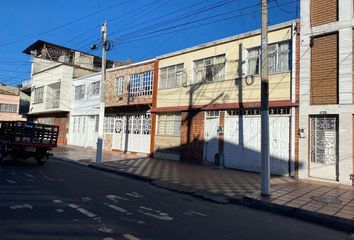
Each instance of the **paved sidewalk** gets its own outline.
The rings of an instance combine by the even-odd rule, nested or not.
[[[242,196],[254,201],[260,202],[267,205],[279,206],[288,209],[298,210],[321,217],[340,221],[342,220],[354,227],[354,187],[331,183],[327,183],[307,180],[297,180],[286,177],[272,177],[271,182],[271,190],[272,194],[270,198],[261,197],[259,193],[260,189],[260,175],[255,173],[225,169],[220,169],[166,160],[153,159],[142,156],[136,155],[117,153],[105,153],[103,165],[111,167],[125,173],[146,177],[156,181],[161,181],[181,185],[190,188],[207,192],[221,194],[233,198],[233,197]],[[54,149],[54,157],[70,159],[82,162],[94,162],[95,156],[95,150],[69,146],[62,146]]]

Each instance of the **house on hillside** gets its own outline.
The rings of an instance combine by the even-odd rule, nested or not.
[[[31,91],[31,99],[29,112],[28,114],[38,122],[42,123],[58,125],[59,129],[58,144],[66,144],[69,125],[69,113],[71,109],[71,96],[73,85],[73,79],[97,72],[101,71],[101,58],[87,53],[47,42],[39,40],[22,51],[32,57],[32,67],[31,78],[26,85]],[[110,67],[114,63],[107,61],[107,67]]]
[[[353,52],[354,48],[354,5],[352,0],[301,0],[301,42],[300,53],[301,57],[300,66],[300,115],[299,130],[301,134],[299,141],[299,160],[303,167],[299,169],[299,177],[304,178],[324,179],[328,181],[339,182],[345,184],[354,184],[354,158],[353,154],[354,136],[354,86],[353,82],[354,66]]]
[[[156,131],[153,131],[153,144],[154,157],[190,162],[199,164],[212,165],[223,159],[225,167],[260,172],[261,127],[260,112],[260,41],[260,29],[208,43],[157,57],[158,63],[158,85],[153,97],[152,120],[152,126],[156,126]],[[296,123],[298,107],[297,83],[295,63],[298,58],[297,45],[298,41],[297,26],[296,22],[289,22],[269,27],[269,48],[270,138],[271,172],[278,175],[295,176],[297,163],[296,144],[297,138]]]

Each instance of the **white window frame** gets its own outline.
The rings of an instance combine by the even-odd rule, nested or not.
[[[183,85],[185,80],[184,73],[184,63],[180,63],[182,64],[178,64],[161,68],[160,67],[159,74],[159,89],[165,89],[179,87]]]
[[[34,95],[33,102],[34,104],[39,103],[43,103],[44,95],[44,86],[40,86],[42,87],[37,87],[33,90],[34,94],[32,95]]]
[[[226,54],[222,54],[214,56],[196,60],[193,61],[193,66],[194,73],[191,84],[194,84],[202,82],[210,82],[221,81],[226,79]],[[219,67],[223,70],[221,71],[217,71]],[[223,57],[222,61],[219,60]]]
[[[144,72],[130,75],[129,86],[129,97],[149,96],[153,95],[152,94],[153,84],[154,72],[152,71],[148,71]]]
[[[292,49],[291,48],[291,42],[288,40],[284,41],[278,42],[277,43],[269,44],[269,49],[270,49],[275,46],[274,51],[269,53],[268,61],[269,71],[270,74],[287,72],[291,71],[292,64],[291,63],[291,57],[292,59],[291,53]],[[247,66],[247,75],[260,75],[261,67],[261,47],[254,47],[248,49]],[[258,58],[258,69],[256,68],[259,72],[251,72],[250,63],[251,65],[251,61],[250,52],[252,51],[258,51],[258,53],[257,57],[252,57],[252,59],[254,59]],[[288,54],[287,55],[287,69],[282,69],[281,67],[280,56],[284,53]],[[288,46],[287,50],[283,51],[280,50],[280,45],[282,45],[283,44],[287,44]],[[273,55],[275,59],[274,68],[274,66],[272,67],[270,59]]]
[[[60,104],[61,84],[61,82],[55,82],[57,83],[53,83],[47,86],[47,90],[46,107],[48,109],[53,109],[59,108]]]
[[[171,112],[173,113],[162,113],[158,114],[157,129],[157,135],[160,136],[173,136],[177,137],[181,135],[181,126],[182,124],[181,113]],[[168,124],[170,124],[173,126],[168,126]]]
[[[124,76],[119,76],[121,77],[117,77],[116,80],[116,86],[115,90],[117,95],[121,95],[124,94],[124,84],[125,86],[124,82],[125,78]]]
[[[83,100],[85,96],[85,85],[83,84],[81,85],[75,86],[75,90],[74,99],[77,100]]]
[[[18,109],[18,105],[14,104],[0,103],[0,112],[15,113],[17,113]]]
[[[92,82],[90,85],[90,96],[98,96],[100,93],[100,81],[94,81],[96,82]]]

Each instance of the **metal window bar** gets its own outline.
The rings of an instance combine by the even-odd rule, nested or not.
[[[153,71],[147,71],[147,72],[136,74],[130,75],[129,90],[129,96],[131,97],[148,96],[152,95],[153,73]]]

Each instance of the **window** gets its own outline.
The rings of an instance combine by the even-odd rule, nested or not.
[[[129,90],[129,96],[132,97],[143,96],[147,96],[152,95],[153,74],[153,71],[147,71],[147,72],[136,74],[130,75]]]
[[[192,80],[192,84],[200,82],[220,81],[225,79],[225,55],[219,55],[221,56],[217,56],[194,61],[194,79]]]
[[[43,99],[44,87],[38,87],[34,89],[34,98],[33,103],[43,103]]]
[[[85,85],[78,85],[80,86],[76,86],[75,89],[75,100],[80,100],[84,99],[85,91]]]
[[[96,81],[98,82],[94,82],[90,84],[91,91],[90,92],[91,96],[99,95],[100,93],[100,81]]]
[[[17,108],[19,107],[15,104],[10,104],[0,103],[0,112],[6,112],[13,113],[17,113]]]
[[[48,109],[55,108],[59,108],[60,96],[60,82],[56,83],[55,83],[48,85],[47,90],[47,95],[46,108]]]
[[[115,118],[113,116],[109,116],[107,117],[106,115],[104,123],[104,132],[107,133],[113,133],[114,126],[114,122]]]
[[[166,113],[164,114],[159,114],[158,117],[158,135],[175,136],[180,136],[181,130],[181,114],[179,113]]]
[[[290,42],[286,41],[288,42],[284,42],[273,44],[268,45],[268,61],[269,73],[276,73],[289,71],[291,66],[290,59],[290,53],[291,55],[290,46]],[[261,47],[257,47],[248,50],[248,75],[256,75],[260,74],[261,58]]]
[[[116,92],[119,96],[120,95],[124,93],[124,77],[119,77],[117,78],[116,79]]]
[[[184,64],[180,64],[176,65],[163,68],[160,69],[159,84],[159,89],[170,88],[172,88],[177,87],[182,85],[184,80]]]

